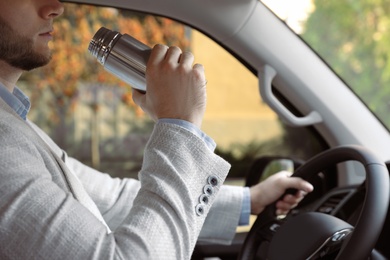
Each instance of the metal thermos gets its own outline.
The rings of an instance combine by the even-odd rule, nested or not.
[[[89,45],[88,50],[104,67],[108,71],[127,83],[133,88],[146,92],[146,83],[145,76],[146,64],[150,56],[151,48],[129,35],[110,30],[104,27],[102,27],[96,32]]]

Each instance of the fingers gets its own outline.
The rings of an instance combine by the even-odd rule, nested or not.
[[[168,46],[160,44],[156,44],[153,48],[148,62],[153,64],[157,64],[164,60],[166,56],[168,48]]]
[[[182,52],[180,48],[174,46],[170,47],[159,44],[153,47],[147,66],[146,71],[147,93],[143,96],[135,92],[134,101],[137,104],[155,120],[162,118],[168,118],[184,120],[194,124],[200,128],[202,122],[206,104],[206,92],[205,87],[206,83],[204,69],[202,65],[198,64],[193,65],[194,57],[191,52]]]
[[[149,60],[154,62],[152,63],[157,64],[164,60],[169,63],[172,64],[188,64],[192,65],[193,61],[194,61],[194,57],[192,53],[186,51],[182,53],[181,49],[179,47],[173,46],[169,47],[165,45],[159,44],[158,44],[154,46]]]
[[[280,200],[276,203],[276,209],[277,207],[276,214],[279,215],[283,215],[287,214],[290,210],[296,207],[299,203],[305,196],[307,194],[305,191],[299,190],[296,194],[292,195],[293,194],[288,194],[286,195]]]
[[[179,59],[179,63],[185,65],[183,64],[188,64],[192,65],[192,64],[194,61],[194,57],[192,53],[186,51],[182,53]],[[195,66],[194,64],[194,68],[195,70]]]
[[[204,77],[204,69],[203,65],[199,64],[195,64],[193,67],[194,72],[197,72],[195,73],[196,77],[200,80],[198,81],[201,82],[201,87],[205,87],[207,85],[207,81]]]
[[[284,176],[279,180],[281,181],[280,185],[284,188],[285,191],[292,188],[298,191],[294,194],[288,194],[284,195],[282,199],[279,200],[276,204],[276,209],[277,207],[276,214],[279,215],[284,215],[288,213],[292,209],[297,206],[299,202],[303,199],[306,194],[313,191],[314,187],[308,182],[301,178],[297,177],[288,177],[291,175],[287,172],[281,172],[279,176]]]
[[[178,64],[182,53],[181,49],[175,46],[171,46],[173,47],[169,47],[165,57],[165,59],[168,63],[173,64]]]
[[[276,214],[279,215],[286,214],[292,209],[297,206],[299,202],[303,199],[304,196],[303,195],[301,196],[285,195],[282,200],[279,200],[276,204]]]

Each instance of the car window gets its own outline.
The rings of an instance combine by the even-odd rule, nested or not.
[[[261,0],[265,4],[295,32],[305,40],[352,89],[382,121],[389,129],[390,125],[389,105],[390,95],[390,65],[389,61],[390,49],[390,38],[389,29],[390,19],[388,15],[390,8],[388,1],[382,0],[376,1],[364,0],[360,1],[338,0],[323,1],[319,0],[301,0],[297,1],[279,0]]]
[[[95,33],[101,26],[130,35],[151,46],[157,43],[180,46],[184,50],[190,50],[195,54],[196,62],[204,65],[207,78],[208,102],[202,130],[214,139],[217,144],[216,152],[233,164],[229,177],[232,179],[244,177],[254,158],[263,155],[283,155],[307,159],[327,147],[318,134],[311,128],[290,128],[283,124],[272,110],[262,101],[258,92],[258,82],[256,76],[235,58],[202,33],[169,19],[111,8],[65,4],[65,14],[55,22],[54,41],[51,45],[53,50],[53,59],[50,65],[32,73],[25,73],[20,87],[30,95],[33,103],[30,119],[47,131],[56,142],[72,156],[102,171],[118,177],[136,177],[142,163],[143,150],[153,127],[153,121],[132,103],[130,87],[106,71],[87,50],[90,41]],[[29,85],[38,85],[38,91],[29,92]]]

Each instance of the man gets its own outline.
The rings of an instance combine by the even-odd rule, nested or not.
[[[200,131],[206,100],[206,83],[203,67],[197,64],[193,65],[194,57],[189,53],[182,53],[179,48],[160,45],[154,47],[147,66],[147,80],[148,92],[144,94],[134,91],[133,98],[157,123],[145,150],[143,165],[139,175],[139,181],[130,179],[118,180],[98,172],[69,157],[40,129],[26,118],[30,106],[28,98],[15,86],[23,71],[43,66],[51,60],[48,46],[51,36],[53,19],[63,13],[63,5],[57,0],[1,0],[0,5],[0,150],[0,259],[189,259],[198,237],[216,242],[227,243],[232,239],[236,226],[243,217],[246,222],[250,212],[257,214],[268,204],[279,198],[287,188],[295,188],[301,191],[295,196],[285,196],[278,204],[278,210],[282,213],[294,207],[304,194],[312,190],[312,186],[301,179],[288,177],[287,172],[282,172],[251,188],[221,186],[229,170],[229,165],[213,153],[215,146],[212,140]]]

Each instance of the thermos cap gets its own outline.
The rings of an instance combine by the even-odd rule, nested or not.
[[[95,34],[90,42],[88,49],[91,54],[103,65],[104,65],[108,55],[110,54],[111,50],[115,44],[115,42],[123,35],[118,32],[110,30],[104,27],[101,27]]]

